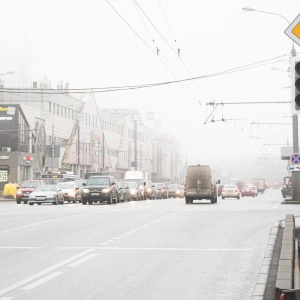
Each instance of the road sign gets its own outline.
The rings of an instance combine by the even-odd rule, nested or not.
[[[293,153],[290,158],[290,161],[292,165],[296,165],[300,164],[300,153]]]
[[[295,42],[299,45],[300,45],[300,13],[296,18],[289,26],[285,31],[286,36],[287,35]]]

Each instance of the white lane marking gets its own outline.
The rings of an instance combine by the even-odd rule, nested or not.
[[[276,209],[282,202],[281,199],[276,205],[272,207],[272,209]]]
[[[79,260],[72,263],[67,266],[69,267],[76,267],[81,264],[95,257],[96,256],[98,255],[96,254],[92,254],[88,255]]]
[[[25,247],[19,246],[12,246],[14,247],[10,246],[4,247],[6,246],[2,247],[0,247],[0,249],[38,249],[41,247],[29,247],[23,246]],[[1,297],[0,299],[1,300]]]
[[[25,225],[23,225],[8,229],[1,231],[0,230],[0,234],[4,234],[19,230],[24,230],[22,229],[28,228],[35,227],[40,225],[47,224],[55,222],[55,223],[62,220],[65,220],[70,219],[78,216],[80,215],[76,215],[74,216],[70,216],[59,218],[43,221],[29,224]],[[82,216],[81,214],[80,216]]]
[[[20,281],[16,282],[16,283],[1,290],[0,291],[0,295],[2,295],[13,290],[34,280],[46,274],[51,272],[56,269],[73,261],[87,254],[90,254],[95,249],[90,248],[89,249],[79,253],[54,265],[35,274]]]
[[[251,251],[254,249],[252,248],[143,248],[123,247],[61,247],[58,249],[89,249],[89,248],[97,251],[100,250],[144,250],[155,251],[155,250],[162,251],[160,250],[167,251]]]
[[[45,282],[49,281],[54,278],[62,274],[62,272],[54,272],[47,275],[48,276],[43,277],[40,279],[22,288],[24,290],[30,290],[45,283]]]

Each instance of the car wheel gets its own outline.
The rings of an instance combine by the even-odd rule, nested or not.
[[[75,203],[78,201],[74,200],[71,202]]]
[[[38,203],[38,205],[41,205],[41,203]]]
[[[58,198],[56,196],[55,202],[52,202],[53,205],[57,205],[58,203]]]
[[[28,204],[32,206],[33,204],[34,203],[30,203]]]
[[[119,203],[118,200],[118,196],[115,197],[117,198],[112,198],[112,203],[115,204]]]
[[[87,199],[82,198],[82,205],[86,205],[87,203]]]
[[[222,195],[222,199],[225,199],[224,195],[223,197]]]
[[[189,204],[190,202],[189,198],[187,197],[185,197],[185,200],[186,204]]]
[[[107,204],[112,204],[112,193],[107,201]]]
[[[89,199],[88,200],[89,205],[92,205],[93,204],[93,200]]]
[[[21,200],[16,200],[17,205],[18,204],[21,204]]]
[[[237,199],[240,199],[240,196],[237,196]]]

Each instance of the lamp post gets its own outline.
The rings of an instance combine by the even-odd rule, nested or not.
[[[294,201],[299,200],[300,198],[300,182],[299,184],[300,178],[300,172],[292,172],[292,180],[293,186],[292,197]],[[298,133],[298,116],[294,113],[292,116],[293,124],[293,128],[292,126],[293,132],[293,150],[294,154],[299,152]],[[243,7],[242,10],[246,12],[255,12],[268,14],[277,16],[285,20],[289,25],[291,24],[289,20],[285,17],[282,15],[276,13],[265,11],[257,10],[253,8],[249,7]],[[293,57],[296,56],[296,51],[294,46],[294,42],[292,42],[291,56]]]
[[[1,73],[0,76],[3,75],[13,75],[16,73],[13,71],[8,71],[10,72]]]
[[[13,71],[8,71],[10,72],[1,73],[0,76],[5,75],[12,75],[16,73]],[[4,82],[1,78],[0,80],[0,88],[3,88],[4,86]]]

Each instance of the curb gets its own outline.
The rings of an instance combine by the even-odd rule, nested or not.
[[[258,278],[255,285],[254,291],[252,295],[252,300],[263,300],[267,283],[268,278],[274,250],[275,245],[279,228],[280,224],[280,221],[276,221],[271,231],[268,242],[267,247],[265,251],[264,258],[259,271]]]

